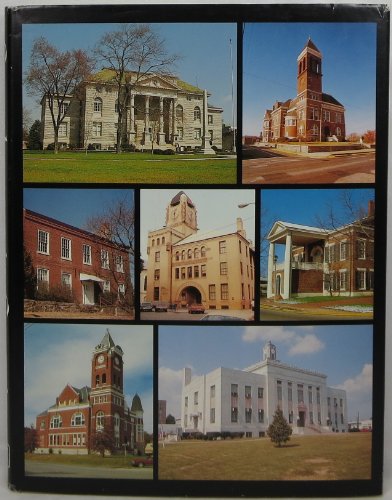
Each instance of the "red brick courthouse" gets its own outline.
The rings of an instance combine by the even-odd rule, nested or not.
[[[67,297],[68,301],[86,305],[111,305],[115,303],[130,304],[131,294],[131,289],[129,255],[126,248],[111,242],[106,238],[72,226],[24,208],[24,245],[26,254],[31,258],[32,265],[36,274],[36,284],[37,294],[43,297],[48,296],[55,300],[61,301],[61,297]]]
[[[91,388],[87,386],[79,389],[67,384],[56,399],[55,404],[36,417],[36,428],[38,436],[36,453],[48,453],[50,449],[55,453],[78,454],[86,454],[91,451],[93,435],[102,432],[110,435],[115,451],[124,453],[124,444],[131,452],[136,448],[143,452],[144,448],[143,407],[140,398],[137,394],[133,397],[131,408],[128,408],[125,400],[123,382],[123,352],[120,346],[115,344],[108,330],[102,340],[93,350],[91,365]]]

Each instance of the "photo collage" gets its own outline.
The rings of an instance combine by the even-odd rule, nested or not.
[[[238,22],[152,22],[77,21],[47,20],[20,23],[23,124],[22,215],[11,214],[21,227],[24,264],[12,262],[24,283],[23,301],[23,478],[15,481],[26,490],[80,492],[84,479],[104,493],[115,494],[130,483],[135,494],[251,495],[255,484],[263,484],[270,495],[274,484],[304,495],[304,481],[311,484],[308,494],[323,490],[335,496],[337,483],[364,484],[363,492],[379,489],[376,467],[382,427],[382,355],[385,258],[385,214],[386,144],[380,143],[379,86],[379,47],[383,34],[372,7],[366,16],[352,23],[348,15],[333,21],[265,21],[257,17]]]

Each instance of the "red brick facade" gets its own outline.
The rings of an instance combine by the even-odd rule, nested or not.
[[[133,399],[131,410],[127,407],[123,390],[123,353],[120,347],[115,345],[108,331],[100,344],[96,346],[93,352],[91,372],[91,389],[87,386],[80,389],[75,388],[67,384],[60,394],[56,399],[56,403],[46,411],[37,416],[36,423],[38,438],[38,453],[47,452],[51,449],[54,453],[90,453],[92,444],[91,439],[94,434],[104,431],[112,436],[115,451],[123,451],[123,446],[126,442],[128,450],[144,449],[143,409],[138,394]]]
[[[24,209],[24,242],[25,250],[30,257],[36,274],[38,294],[47,294],[62,297],[68,295],[70,301],[80,304],[93,305],[101,302],[113,304],[118,301],[130,302],[131,290],[129,256],[126,249],[115,244],[104,238],[34,212]]]

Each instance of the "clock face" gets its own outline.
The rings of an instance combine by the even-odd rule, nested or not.
[[[98,362],[101,363],[103,363],[105,358],[103,357],[105,356],[101,355],[98,357]]]

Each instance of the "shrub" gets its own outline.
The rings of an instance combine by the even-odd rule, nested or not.
[[[73,298],[72,291],[68,288],[60,285],[55,287],[48,288],[44,283],[40,283],[35,296],[36,300],[48,301],[63,302],[73,302]]]
[[[163,153],[161,154],[166,155],[174,155],[175,153],[175,151],[171,149],[167,149],[161,152]]]

